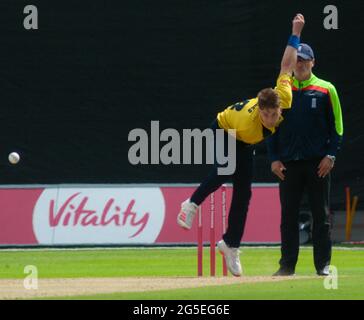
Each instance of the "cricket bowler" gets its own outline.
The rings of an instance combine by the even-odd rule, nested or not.
[[[268,88],[261,90],[255,98],[245,100],[228,107],[217,115],[217,119],[213,122],[212,129],[223,129],[225,137],[229,135],[228,130],[235,129],[236,149],[236,165],[234,173],[230,175],[218,175],[219,165],[216,161],[212,170],[195,191],[192,196],[181,204],[181,209],[177,217],[178,225],[188,230],[192,227],[193,220],[199,207],[208,195],[218,189],[222,184],[232,180],[233,188],[232,199],[228,219],[228,226],[226,232],[216,246],[224,256],[229,271],[235,276],[241,276],[242,270],[239,255],[239,247],[244,231],[248,208],[251,196],[251,189],[253,165],[253,155],[254,145],[262,141],[267,137],[275,133],[276,129],[283,120],[281,109],[287,109],[291,107],[292,97],[292,75],[297,59],[297,50],[300,43],[300,36],[305,23],[303,14],[297,14],[292,21],[292,32],[282,58],[280,72],[274,89]]]

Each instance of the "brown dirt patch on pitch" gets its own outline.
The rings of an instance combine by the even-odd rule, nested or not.
[[[123,292],[139,292],[202,287],[207,286],[214,286],[236,284],[266,282],[275,282],[296,279],[309,278],[307,277],[272,277],[262,276],[256,277],[250,276],[235,278],[237,277],[203,277],[199,278],[195,277],[139,277],[117,278],[72,278],[38,279],[38,289],[25,289],[23,283],[23,279],[0,279],[0,299],[24,299],[42,297],[56,297],[88,295]]]

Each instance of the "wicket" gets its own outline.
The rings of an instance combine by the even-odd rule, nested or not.
[[[215,221],[216,219],[215,192],[210,194],[210,276],[216,276],[216,238]],[[197,256],[198,276],[203,276],[203,227],[202,210],[200,205],[198,212],[198,222],[197,239],[198,243],[197,248]],[[221,188],[221,202],[222,224],[222,230],[224,234],[226,230],[226,220],[227,216],[226,211],[226,187],[224,184]],[[224,256],[222,256],[222,262],[223,276],[227,276],[227,268]]]

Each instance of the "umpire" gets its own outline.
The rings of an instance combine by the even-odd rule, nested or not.
[[[315,267],[318,275],[328,275],[328,268],[330,264],[332,247],[330,232],[329,209],[330,173],[334,166],[337,152],[340,148],[343,132],[342,112],[337,92],[334,85],[315,76],[312,72],[315,62],[314,53],[309,45],[300,43],[297,54],[297,62],[294,72],[293,87],[293,100],[291,109],[283,111],[284,120],[275,134],[267,140],[268,151],[272,172],[280,178],[281,223],[281,252],[280,267],[274,276],[286,276],[294,274],[299,252],[299,210],[303,193],[306,189],[312,213],[313,223],[312,235]]]

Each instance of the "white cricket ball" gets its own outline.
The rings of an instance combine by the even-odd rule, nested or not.
[[[9,154],[8,159],[11,164],[17,164],[19,162],[20,158],[19,154],[17,152],[13,152]]]

